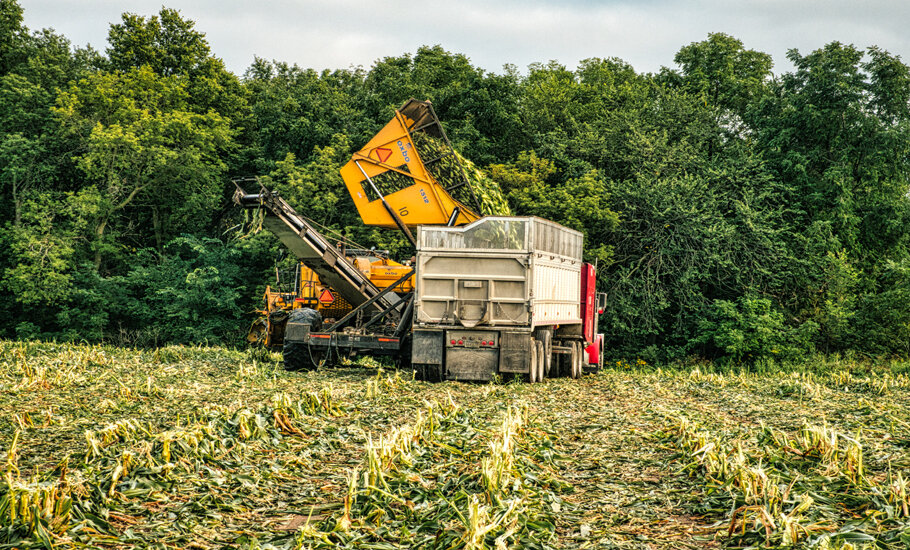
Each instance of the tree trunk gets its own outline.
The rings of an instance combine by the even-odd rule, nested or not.
[[[101,219],[95,231],[96,239],[96,246],[94,258],[94,263],[95,271],[100,274],[100,268],[102,260],[100,245],[106,228],[107,218]]]
[[[163,241],[162,228],[158,210],[157,206],[152,206],[152,218],[154,233],[156,244],[156,248],[159,254],[159,255],[163,255]]]

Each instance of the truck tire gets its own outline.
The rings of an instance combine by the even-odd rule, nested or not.
[[[307,344],[297,343],[285,342],[282,352],[283,354],[283,366],[286,371],[296,371],[313,370],[315,367],[309,359],[309,352]]]
[[[532,338],[529,351],[530,355],[529,360],[529,379],[530,383],[537,383],[538,370],[537,362],[538,360],[537,355],[537,342]]]
[[[575,345],[577,350],[576,359],[574,365],[574,369],[573,378],[580,378],[583,373],[584,355],[585,357],[584,345],[581,343],[576,343]]]
[[[315,370],[321,364],[326,362],[326,356],[330,355],[330,350],[323,352],[317,351],[307,344],[302,342],[290,342],[285,340],[283,348],[284,369],[290,371]],[[318,311],[308,308],[299,308],[291,311],[288,316],[287,323],[303,324],[309,325],[311,331],[317,331],[321,329],[322,317]]]
[[[537,357],[537,382],[543,382],[545,378],[546,364],[546,360],[545,347],[544,342],[536,341]]]
[[[310,325],[310,331],[317,332],[321,330],[323,321],[321,313],[319,311],[309,308],[299,308],[290,311],[287,316],[287,323],[290,324],[292,323]]]
[[[569,347],[569,353],[560,353],[555,355],[553,360],[555,373],[553,377],[571,377],[571,371],[572,360],[571,349],[571,342],[562,341],[558,341],[557,345],[561,347]]]
[[[578,378],[577,369],[578,371],[579,357],[580,353],[578,344],[575,342],[570,342],[571,350],[571,354],[569,360],[569,376],[574,379]]]
[[[553,370],[553,355],[552,351],[553,341],[553,328],[540,328],[535,330],[534,335],[534,339],[541,342],[543,345],[542,360],[538,359],[542,366],[541,372],[548,378],[554,378],[560,375]],[[538,378],[542,380],[544,376]],[[556,370],[558,371],[558,365]]]

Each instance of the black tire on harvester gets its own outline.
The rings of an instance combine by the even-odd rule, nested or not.
[[[319,367],[321,363],[326,362],[323,356],[329,353],[322,353],[311,348],[308,344],[299,342],[290,342],[285,340],[283,348],[284,369],[290,371],[314,370]],[[321,329],[322,323],[322,316],[318,311],[308,308],[301,308],[290,311],[287,321],[288,324],[300,324],[309,325],[311,331],[317,331]]]
[[[289,310],[278,309],[269,313],[267,323],[269,332],[267,336],[268,348],[275,350],[280,349],[283,345],[285,330],[287,321],[289,314]]]

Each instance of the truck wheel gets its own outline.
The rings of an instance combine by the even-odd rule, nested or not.
[[[283,349],[283,366],[285,370],[290,371],[314,370],[316,366],[311,360],[307,344],[291,342],[285,342]]]
[[[583,343],[576,343],[577,351],[578,351],[575,366],[575,372],[572,378],[580,378],[583,373],[583,367],[585,354],[584,347]]]
[[[571,353],[569,361],[569,374],[573,379],[578,378],[577,370],[577,366],[579,362],[579,345],[575,342],[571,342]]]
[[[538,360],[542,367],[539,372],[543,374],[538,377],[541,381],[545,376],[551,378],[556,377],[560,374],[553,371],[553,355],[552,351],[553,341],[553,327],[535,329],[533,333],[533,339],[542,343],[543,347],[543,352],[538,354]]]
[[[309,308],[299,308],[290,311],[287,315],[286,324],[292,324],[290,323],[310,325],[310,330],[316,332],[321,330],[323,319],[321,314],[319,311]]]
[[[542,335],[543,336],[542,340],[544,348],[544,367],[543,371],[548,378],[552,378],[558,376],[558,372],[553,372],[553,354],[552,350],[553,342],[553,330],[545,330]]]
[[[419,380],[430,382],[438,382],[442,381],[442,377],[441,366],[438,365],[414,363],[413,367],[415,371],[415,377]]]
[[[545,347],[543,342],[537,340],[536,344],[537,354],[537,382],[543,382],[545,378],[546,362]]]
[[[560,353],[555,355],[553,359],[554,377],[567,377],[571,376],[571,352],[569,353]],[[558,341],[557,344],[562,347],[569,346],[571,351],[571,343],[563,341]]]
[[[530,352],[529,365],[529,379],[530,383],[537,383],[538,369],[537,364],[538,360],[537,353],[537,344],[532,338],[529,351]]]

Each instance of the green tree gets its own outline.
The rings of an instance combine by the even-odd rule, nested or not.
[[[769,54],[744,48],[742,41],[723,33],[710,33],[706,41],[694,42],[680,49],[673,59],[681,68],[680,80],[685,89],[704,98],[715,106],[742,115],[748,107],[760,99],[767,91],[766,86],[771,76],[772,60]]]
[[[650,347],[654,356],[677,356],[696,351],[693,345],[699,322],[714,300],[733,300],[748,293],[769,297],[784,295],[794,261],[787,245],[788,227],[780,208],[782,195],[756,159],[741,159],[696,175],[671,171],[667,173],[643,172],[639,177],[625,181],[611,181],[608,186],[612,207],[620,213],[620,223],[607,242],[615,243],[614,263],[607,274],[608,305],[605,316],[606,332],[614,346],[631,351]]]
[[[13,215],[12,222],[14,226],[20,226],[22,219],[23,202],[50,176],[52,167],[43,161],[47,153],[39,140],[31,140],[18,133],[14,134],[0,135],[0,189],[8,190],[13,208]]]
[[[218,202],[222,188],[220,177],[226,167],[220,155],[232,147],[232,131],[227,120],[213,112],[199,114],[187,109],[185,82],[175,77],[160,77],[144,67],[124,73],[98,73],[76,83],[60,95],[55,112],[64,128],[84,139],[86,151],[75,157],[77,164],[92,183],[97,212],[90,241],[93,245],[95,266],[100,270],[103,258],[116,244],[118,218],[123,217],[122,225],[131,225],[128,209],[142,211],[150,221],[151,235],[159,251],[171,237],[208,219],[212,207]]]
[[[44,193],[34,195],[24,202],[19,223],[3,232],[3,239],[16,264],[5,269],[3,286],[10,292],[16,301],[29,307],[54,306],[67,300],[72,287],[70,274],[74,252],[74,241],[71,229],[64,218],[71,217],[73,213],[66,203],[62,209],[56,196]]]
[[[875,47],[865,51],[835,42],[804,56],[792,49],[788,55],[796,70],[782,76],[774,91],[751,109],[748,119],[756,140],[756,146],[782,184],[793,190],[795,222],[805,228],[806,240],[812,243],[810,260],[812,267],[794,288],[792,309],[802,317],[816,320],[827,332],[829,346],[833,334],[841,334],[838,346],[846,347],[861,340],[863,348],[881,351],[895,345],[891,331],[868,319],[883,319],[892,314],[873,310],[886,305],[879,297],[891,293],[890,284],[902,284],[899,277],[883,275],[902,272],[886,266],[901,264],[908,256],[910,209],[908,170],[910,143],[906,98],[910,96],[910,69],[897,58]],[[842,287],[843,275],[857,273],[858,280],[847,290],[835,292],[830,306],[820,307],[818,296]],[[907,305],[889,301],[887,307],[906,311]]]
[[[804,57],[794,50],[788,54],[797,71],[783,75],[777,93],[760,103],[751,122],[757,131],[758,145],[784,182],[794,187],[802,199],[804,210],[811,218],[833,223],[835,233],[850,251],[882,249],[904,238],[902,225],[881,227],[880,221],[901,219],[898,213],[880,210],[907,204],[899,198],[906,194],[908,144],[910,137],[906,131],[906,118],[897,117],[891,99],[907,92],[907,67],[878,51],[872,65],[879,68],[873,84],[862,68],[863,52],[851,46],[833,43]],[[888,71],[880,70],[885,63],[891,67]]]
[[[18,61],[19,49],[25,33],[25,29],[22,24],[23,16],[23,11],[17,0],[0,0],[0,76],[7,74]]]
[[[165,77],[182,77],[189,100],[186,105],[188,109],[201,114],[213,110],[233,122],[235,128],[242,128],[251,124],[247,93],[236,76],[226,70],[222,60],[213,56],[204,34],[196,29],[193,21],[182,17],[177,9],[162,8],[157,15],[146,17],[129,13],[123,13],[121,24],[111,24],[108,35],[108,66],[113,71],[126,73],[145,66],[157,75]]]
[[[121,24],[111,24],[108,36],[109,47],[107,52],[110,65],[113,70],[126,71],[147,65],[155,73],[162,76],[187,75],[197,71],[209,61],[210,49],[203,33],[195,30],[195,23],[180,16],[179,11],[162,7],[158,15],[146,17],[124,12]]]
[[[364,144],[377,130],[376,123],[367,116],[358,104],[364,75],[361,69],[317,72],[311,69],[306,70],[283,63],[273,63],[257,58],[246,74],[246,86],[252,98],[252,109],[256,122],[256,140],[260,148],[261,170],[268,171],[274,167],[274,162],[284,159],[289,152],[302,162],[311,159],[317,147],[328,147],[336,134],[345,134],[358,143]]]
[[[709,345],[720,351],[724,362],[731,361],[735,363],[751,362],[761,360],[798,360],[813,352],[814,323],[810,322],[802,326],[796,327],[787,324],[783,313],[768,299],[742,295],[737,301],[715,300],[707,310],[698,327],[698,335],[694,340],[699,343]]]

